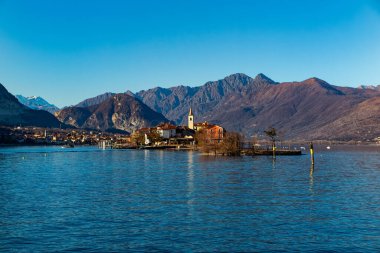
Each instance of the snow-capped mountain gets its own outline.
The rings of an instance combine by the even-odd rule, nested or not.
[[[35,96],[25,97],[21,95],[16,95],[16,97],[19,101],[19,102],[28,107],[32,109],[40,110],[44,110],[54,114],[54,112],[58,111],[59,109],[58,107],[52,104],[51,104],[44,99],[38,96]]]
[[[380,85],[361,85],[357,88],[362,89],[367,89],[380,91]]]

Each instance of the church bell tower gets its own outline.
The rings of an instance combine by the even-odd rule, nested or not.
[[[194,115],[193,115],[191,107],[190,108],[188,118],[188,126],[190,129],[194,129]]]

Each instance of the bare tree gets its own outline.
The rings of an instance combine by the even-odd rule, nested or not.
[[[163,139],[159,133],[160,132],[158,132],[154,130],[147,134],[148,137],[151,142],[151,143],[155,144],[154,143],[162,141]]]
[[[207,135],[207,132],[203,129],[198,131],[197,131],[195,135],[195,142],[198,148],[199,149],[203,152],[206,153],[210,153],[211,149]]]
[[[272,142],[274,142],[275,141],[277,136],[277,132],[275,128],[271,127],[264,131],[264,132],[270,139],[271,137]]]
[[[197,146],[202,152],[210,154],[211,153],[215,154],[216,156],[219,152],[220,146],[222,144],[215,140],[212,140],[205,129],[203,129],[201,130],[196,132],[195,137],[195,141]]]
[[[140,132],[137,132],[133,133],[131,137],[131,141],[134,145],[139,146],[144,144],[144,134],[138,133]]]
[[[222,143],[221,142],[220,148],[219,150],[221,154],[229,156],[236,156],[240,155],[241,151],[241,149],[242,135],[238,133],[234,132],[229,132],[227,133],[226,133]]]
[[[273,127],[271,127],[264,131],[264,133],[271,139],[272,143],[273,156],[275,157],[276,143],[277,136],[277,132],[275,128]]]

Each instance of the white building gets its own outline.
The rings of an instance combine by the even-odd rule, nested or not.
[[[157,126],[157,131],[162,138],[167,139],[174,137],[176,137],[176,129],[177,127],[168,123],[166,123]]]

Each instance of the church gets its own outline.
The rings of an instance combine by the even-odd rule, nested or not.
[[[207,121],[199,123],[195,123],[194,119],[194,115],[192,111],[192,108],[190,108],[188,116],[188,128],[193,130],[196,132],[204,131],[206,134],[208,140],[212,143],[219,143],[222,141],[226,131],[223,127],[213,124],[209,124]]]

